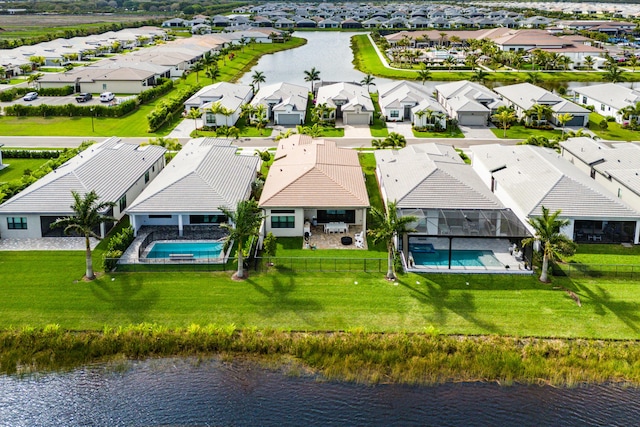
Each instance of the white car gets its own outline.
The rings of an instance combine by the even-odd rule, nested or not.
[[[107,102],[112,101],[115,97],[115,95],[111,92],[105,92],[101,94],[99,98],[101,102]]]
[[[38,98],[38,93],[36,92],[30,92],[26,94],[25,94],[23,98],[24,101],[30,101],[34,100]]]

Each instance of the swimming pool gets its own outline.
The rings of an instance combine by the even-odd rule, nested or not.
[[[176,258],[189,259],[192,254],[191,258],[196,259],[219,258],[223,250],[224,242],[204,241],[179,241],[169,242],[156,241],[152,245],[146,257],[154,259],[171,258]],[[183,255],[183,257],[175,257],[179,255]]]
[[[503,267],[503,264],[497,259],[492,251],[488,250],[452,250],[451,258],[451,267]],[[422,252],[412,253],[414,260],[416,266],[437,267],[448,267],[449,263],[449,257],[448,250],[436,250],[432,252]]]

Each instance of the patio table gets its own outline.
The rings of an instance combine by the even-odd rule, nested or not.
[[[344,233],[348,232],[348,226],[346,223],[342,222],[330,222],[324,225],[324,229],[325,233]]]

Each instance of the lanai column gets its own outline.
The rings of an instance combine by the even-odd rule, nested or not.
[[[182,237],[183,237],[183,218],[182,214],[178,214],[178,220],[179,236]]]
[[[137,233],[138,229],[136,222],[136,215],[131,215],[129,216],[130,220],[130,223],[134,231],[134,237],[137,237]]]

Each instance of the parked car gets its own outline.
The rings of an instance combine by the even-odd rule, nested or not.
[[[103,102],[107,102],[112,101],[115,97],[115,95],[111,92],[105,92],[100,95],[100,101]]]
[[[38,98],[38,93],[36,92],[30,92],[26,94],[25,94],[23,98],[24,101],[30,101],[34,100]]]
[[[75,98],[78,103],[81,103],[86,102],[92,99],[92,94],[90,93],[81,93]]]

